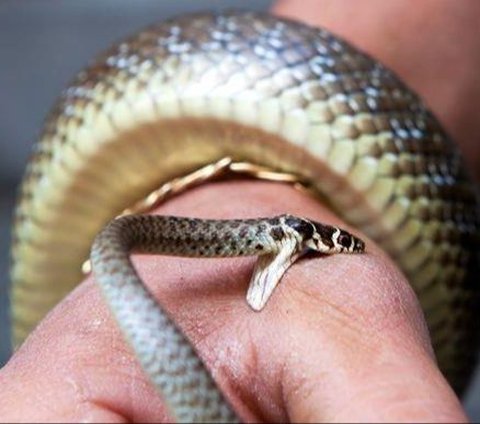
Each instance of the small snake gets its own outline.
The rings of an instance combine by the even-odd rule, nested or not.
[[[13,233],[11,278],[14,344],[20,344],[47,312],[82,280],[81,267],[97,234],[115,216],[164,183],[226,157],[296,176],[340,217],[381,246],[405,273],[422,305],[439,365],[458,394],[467,386],[476,362],[479,342],[478,313],[480,306],[479,267],[480,231],[478,194],[455,145],[423,102],[392,71],[328,31],[264,14],[245,12],[221,12],[181,16],[153,26],[113,46],[75,77],[59,98],[33,151],[19,194]],[[260,255],[247,301],[259,309],[295,255],[291,236],[302,238],[307,234],[294,226],[273,224],[270,220],[254,222],[252,228],[282,229],[286,245],[275,258],[269,253]],[[151,230],[141,224],[150,220],[167,234],[169,224],[199,226],[199,234],[219,234],[207,231],[213,222],[144,218],[122,218],[109,225],[106,236],[125,226],[110,260],[126,259],[126,247],[148,247],[131,230],[138,227],[146,238]],[[130,320],[148,318],[155,305],[138,282],[132,288],[149,306],[137,319],[132,315],[135,305],[121,302],[122,293],[110,289],[126,282],[105,277],[102,287]],[[167,365],[198,368],[200,363],[165,316],[156,311],[157,327],[171,328],[169,334],[153,336],[152,344],[164,336],[183,345],[179,358],[192,358],[181,363],[174,361]],[[297,220],[321,242],[310,238],[307,247],[344,243],[344,233],[321,234],[328,227]],[[158,371],[165,364],[139,354],[165,395],[172,389],[171,405],[176,405],[176,393],[167,380],[175,368],[165,374]],[[221,405],[217,391],[207,390],[212,381],[202,371],[201,395],[213,398],[203,406]],[[96,253],[103,245],[101,237],[95,245],[93,260],[96,269],[114,272]],[[202,248],[237,249],[255,253],[248,246],[223,243]],[[197,401],[192,397],[186,406],[174,406],[177,416],[184,416]],[[202,245],[184,243],[178,252],[197,251]],[[115,270],[137,280],[130,267]],[[216,417],[233,417],[224,407]],[[275,248],[265,240],[262,249]],[[127,241],[135,245],[120,246]]]
[[[342,229],[289,215],[262,219],[225,220],[206,220],[168,216],[136,215],[123,217],[113,221],[96,237],[91,254],[92,269],[118,322],[146,373],[160,392],[172,416],[179,422],[236,422],[236,416],[222,396],[208,372],[186,338],[149,292],[131,264],[129,257],[130,251],[194,257],[224,257],[260,255],[247,293],[247,301],[254,310],[262,309],[287,268],[306,250],[312,250],[327,254],[346,252],[363,252],[364,242]]]

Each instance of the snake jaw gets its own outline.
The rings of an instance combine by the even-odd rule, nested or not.
[[[342,229],[289,215],[280,218],[282,226],[283,238],[278,241],[278,251],[259,256],[249,286],[246,298],[248,304],[254,311],[262,311],[287,269],[305,252],[305,248],[326,254],[341,253],[359,253],[364,251],[365,244],[362,240]]]
[[[250,282],[246,297],[247,302],[254,311],[261,311],[265,306],[286,271],[303,253],[301,239],[291,230],[286,232],[284,239],[280,243],[279,251],[274,254],[268,254],[259,256]]]
[[[305,240],[305,246],[309,248],[310,250],[321,253],[328,254],[333,253],[332,248],[324,242],[320,236],[318,234],[314,233],[311,238]]]

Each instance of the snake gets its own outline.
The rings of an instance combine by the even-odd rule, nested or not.
[[[420,97],[387,67],[330,31],[266,14],[244,11],[186,14],[155,24],[112,46],[79,73],[62,92],[52,110],[27,165],[15,208],[11,255],[13,344],[19,346],[45,314],[82,280],[81,265],[92,249],[91,261],[104,294],[128,340],[133,341],[137,324],[149,322],[145,344],[133,348],[137,357],[171,407],[174,416],[181,420],[237,420],[186,338],[141,283],[128,261],[128,251],[138,249],[152,253],[210,255],[260,253],[247,298],[253,308],[260,309],[290,262],[306,249],[363,250],[363,241],[340,229],[286,214],[279,217],[219,222],[176,217],[127,216],[113,220],[118,214],[162,184],[226,157],[297,176],[308,184],[313,194],[346,222],[383,248],[407,277],[422,306],[439,367],[458,394],[466,388],[475,365],[479,341],[475,315],[480,305],[478,277],[480,228],[478,191],[466,168],[459,149]],[[175,357],[171,363],[158,363],[160,344]],[[172,383],[171,375],[176,373],[180,383]]]
[[[327,254],[364,252],[365,245],[362,240],[339,228],[289,215],[271,218],[226,220],[204,220],[184,217],[166,216],[134,215],[112,221],[96,238],[92,246],[91,261],[95,275],[118,322],[145,371],[162,395],[171,414],[180,422],[236,422],[236,416],[223,398],[187,339],[163,310],[159,306],[142,282],[129,259],[130,251],[196,257],[220,257],[260,255],[247,294],[247,301],[254,310],[262,310],[286,269],[305,251],[311,250]]]

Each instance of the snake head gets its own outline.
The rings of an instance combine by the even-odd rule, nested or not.
[[[303,245],[312,250],[327,254],[342,253],[362,253],[365,249],[365,244],[361,239],[340,228],[333,226],[290,215],[284,215],[281,219],[282,224],[294,231],[303,239]]]
[[[359,238],[340,228],[315,222],[311,222],[315,230],[313,232],[310,238],[305,241],[306,246],[313,250],[328,254],[337,253],[360,253],[365,251],[365,243]]]

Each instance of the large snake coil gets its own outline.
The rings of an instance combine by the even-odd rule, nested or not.
[[[410,281],[423,307],[440,367],[458,392],[465,387],[475,363],[479,336],[477,314],[480,289],[478,273],[479,231],[478,199],[457,149],[421,100],[388,69],[325,30],[259,13],[196,14],[172,19],[146,29],[109,49],[78,75],[63,92],[48,119],[27,168],[16,209],[12,254],[14,343],[19,344],[52,306],[81,281],[81,266],[98,231],[118,213],[166,181],[227,156],[296,175],[308,182],[339,216],[371,237],[391,255]]]

